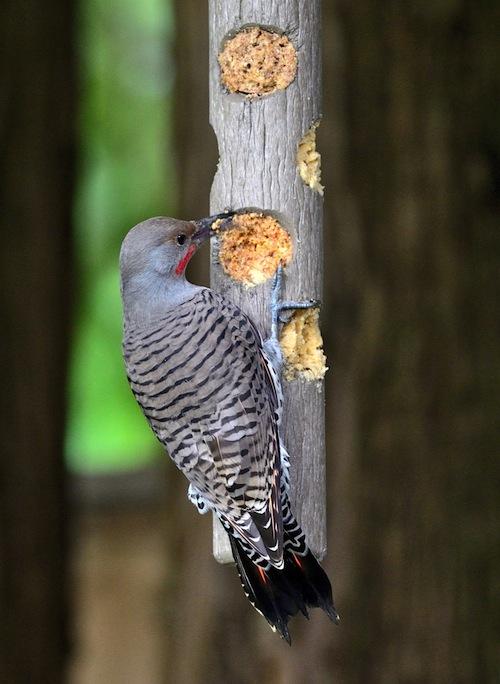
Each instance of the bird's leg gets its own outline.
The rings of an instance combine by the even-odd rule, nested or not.
[[[271,296],[271,340],[278,341],[279,324],[288,322],[290,314],[287,315],[282,312],[318,307],[321,304],[319,300],[291,301],[283,301],[281,298],[283,275],[283,268],[280,263],[275,275]]]
[[[280,263],[276,272],[272,289],[270,306],[271,314],[271,334],[269,338],[265,343],[265,348],[268,353],[273,359],[273,364],[279,372],[282,364],[282,358],[281,349],[279,343],[279,327],[280,323],[285,323],[291,318],[291,313],[284,313],[299,309],[304,309],[318,307],[320,304],[319,300],[308,300],[299,302],[295,301],[284,301],[281,299],[283,279],[283,267]]]

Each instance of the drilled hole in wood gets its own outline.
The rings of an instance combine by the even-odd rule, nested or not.
[[[289,234],[274,217],[262,213],[253,212],[234,215],[230,228],[219,231],[219,260],[226,274],[249,287],[261,284],[274,275],[280,263],[285,266],[290,262],[292,255],[292,241]],[[217,221],[212,225],[217,233],[218,226],[224,221]]]
[[[244,94],[251,97],[265,95],[284,89],[294,80],[297,68],[297,56],[295,48],[287,36],[259,27],[246,27],[240,31],[226,42],[222,51],[218,57],[221,73],[221,79],[223,84],[229,92]]]
[[[321,182],[321,156],[316,147],[316,131],[320,123],[316,122],[310,128],[299,143],[297,151],[297,167],[300,175],[305,184],[322,196],[324,192],[324,188]]]
[[[295,310],[289,321],[283,325],[280,335],[280,344],[283,354],[285,363],[284,372],[284,378],[289,381],[299,378],[307,380],[321,380],[327,371],[326,358],[323,349],[323,342],[319,326],[319,308],[314,308]]]

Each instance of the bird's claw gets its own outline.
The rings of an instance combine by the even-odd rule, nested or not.
[[[271,337],[274,341],[278,339],[278,331],[280,323],[287,323],[290,319],[293,311],[299,309],[315,308],[320,306],[320,300],[312,299],[301,301],[282,301],[280,298],[282,288],[283,272],[283,267],[280,263],[275,275],[271,295]]]

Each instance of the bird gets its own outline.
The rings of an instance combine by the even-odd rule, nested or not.
[[[335,624],[339,622],[329,578],[309,548],[305,536],[289,505],[289,457],[280,433],[283,404],[280,377],[279,347],[276,340],[265,341],[250,318],[225,296],[186,280],[186,267],[199,245],[214,234],[214,223],[230,225],[234,212],[226,212],[192,222],[165,217],[150,218],[133,227],[125,236],[120,251],[120,283],[123,311],[123,354],[129,385],[154,434],[189,482],[188,497],[201,513],[214,512],[226,530],[243,589],[251,604],[283,639],[290,643],[289,619],[300,612],[308,619],[310,607],[321,607]]]

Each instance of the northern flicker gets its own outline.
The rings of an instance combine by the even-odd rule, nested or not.
[[[288,455],[280,436],[282,406],[277,344],[264,343],[253,321],[229,300],[207,288],[194,285],[186,280],[185,269],[197,246],[209,237],[214,219],[229,214],[196,221],[182,221],[169,218],[153,218],[136,225],[123,240],[120,256],[121,286],[124,317],[123,352],[130,386],[154,433],[189,482],[188,497],[201,513],[212,511],[217,515],[228,534],[243,588],[251,603],[289,643],[288,619],[300,611],[307,616],[307,607],[321,607],[334,622],[338,621],[328,577],[308,548],[303,533],[291,512],[288,497]]]

